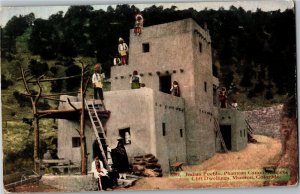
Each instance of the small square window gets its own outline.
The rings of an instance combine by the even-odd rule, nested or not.
[[[73,148],[78,147],[80,147],[81,143],[80,145],[80,137],[72,137],[72,146]]]
[[[180,137],[183,137],[183,129],[180,129]]]
[[[202,53],[202,44],[203,43],[199,42],[199,52]]]
[[[144,43],[142,44],[143,50],[144,53],[149,52],[150,52],[150,47],[149,43]]]
[[[123,138],[124,142],[125,145],[130,144],[131,144],[131,139],[130,128],[122,128],[124,129],[119,129],[119,136]]]
[[[166,136],[166,123],[162,123],[162,130],[163,136]]]
[[[217,88],[214,84],[213,86],[213,105],[216,106],[217,106],[218,97],[217,94]]]

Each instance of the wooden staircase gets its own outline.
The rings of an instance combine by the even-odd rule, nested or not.
[[[221,132],[218,120],[214,117],[215,133],[216,131],[217,135],[219,138],[221,142],[221,146],[223,147],[225,153],[229,152],[228,151],[227,147],[224,141],[223,136]]]
[[[99,104],[89,103],[85,100],[85,104],[92,126],[94,133],[100,149],[102,158],[103,158],[104,167],[108,170],[110,171],[111,170],[109,164],[108,166],[108,162],[106,153],[107,149],[107,141],[106,132],[104,129],[102,122],[99,117],[99,115],[104,114],[107,112],[104,107],[103,104]]]

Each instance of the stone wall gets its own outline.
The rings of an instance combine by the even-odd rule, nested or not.
[[[280,120],[282,112],[283,105],[276,105],[278,106],[266,107],[262,108],[251,111],[245,111],[245,114],[248,121],[250,125],[253,129],[254,130],[254,134],[266,135],[271,137],[278,138],[280,137],[280,127],[281,125]]]
[[[41,180],[42,184],[49,185],[56,188],[69,192],[73,192],[92,191],[97,191],[97,183],[93,176],[91,175],[82,176],[80,175],[63,175],[59,176],[57,175],[53,176],[49,175],[44,175]]]

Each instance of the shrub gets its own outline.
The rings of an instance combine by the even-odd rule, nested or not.
[[[63,84],[63,80],[58,80],[51,82],[51,92],[53,93],[57,93],[62,91]]]
[[[81,80],[80,76],[75,78],[69,79],[66,80],[66,87],[68,91],[73,91],[79,88]],[[68,67],[66,71],[66,76],[72,76],[81,74],[81,68],[78,66],[76,65],[72,65]]]
[[[271,90],[268,90],[265,95],[265,99],[269,100],[272,99],[273,99],[274,95],[273,97],[273,94]]]
[[[53,67],[50,68],[50,71],[55,75],[56,75],[58,71],[58,67],[53,66]]]
[[[30,106],[32,105],[31,102],[30,98],[23,95],[18,92],[19,91],[15,91],[14,90],[13,95],[17,101],[20,107]]]
[[[13,82],[12,81],[8,79],[8,81],[5,76],[6,75],[1,74],[1,89],[3,89],[3,90],[8,88],[9,86],[13,85]]]
[[[28,66],[32,75],[39,76],[43,74],[48,73],[46,72],[50,69],[49,68],[47,63],[41,63],[33,59],[31,59],[29,63],[29,66]]]

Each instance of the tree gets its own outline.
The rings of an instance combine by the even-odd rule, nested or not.
[[[46,72],[50,69],[49,68],[47,63],[41,63],[33,59],[31,59],[28,67],[30,70],[32,75],[38,76],[37,77],[42,75],[43,74],[48,73]]]
[[[69,91],[73,91],[78,90],[78,89],[80,85],[80,77],[76,78],[74,78],[66,80],[66,89]],[[69,66],[66,71],[66,76],[68,76],[79,75],[81,72],[81,68],[79,66],[72,64],[74,65]]]

